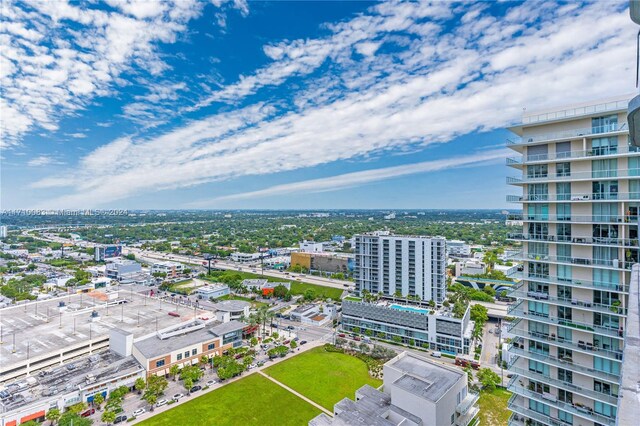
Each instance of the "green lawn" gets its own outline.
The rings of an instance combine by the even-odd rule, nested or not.
[[[332,411],[334,404],[345,397],[353,399],[355,395],[355,391],[367,383],[376,388],[382,384],[381,380],[371,378],[368,373],[368,368],[364,362],[352,356],[333,352],[327,352],[321,347],[317,347],[266,369],[265,373],[297,391],[318,404]]]
[[[502,388],[496,388],[493,392],[481,391],[478,406],[480,409],[479,420],[480,418],[480,425],[507,425],[511,413],[507,407],[507,403],[512,393]]]
[[[319,410],[276,384],[257,374],[253,374],[249,376],[162,413],[140,423],[145,426],[172,426],[176,425],[187,426],[214,425],[218,426],[225,425],[233,426],[242,425],[290,425],[295,426],[306,425],[310,419],[320,414]]]

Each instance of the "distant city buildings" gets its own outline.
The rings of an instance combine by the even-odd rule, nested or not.
[[[121,281],[125,280],[125,279],[136,275],[142,273],[142,267],[138,262],[130,260],[118,260],[120,261],[112,262],[107,264],[105,270],[105,277],[116,280]]]
[[[6,238],[7,236],[8,231],[8,227],[5,225],[0,225],[0,238]]]
[[[322,253],[323,251],[324,245],[322,242],[306,241],[306,240],[300,243],[300,252],[307,253]]]
[[[446,263],[446,240],[441,237],[407,236],[390,235],[387,231],[368,234],[356,235],[355,268],[354,274],[357,291],[361,294],[365,291],[374,294],[410,296],[415,296],[423,300],[433,300],[438,303],[442,303],[445,299],[446,291],[445,269]]]
[[[463,241],[459,240],[447,240],[446,247],[447,255],[451,257],[469,257],[471,254],[471,246]]]
[[[214,299],[230,294],[230,289],[228,285],[220,283],[213,283],[205,286],[199,287],[193,292],[198,298],[207,300]]]
[[[479,395],[470,391],[466,373],[459,369],[436,363],[425,358],[404,351],[383,366],[384,382],[380,390],[367,385],[356,391],[355,400],[345,398],[335,404],[333,418],[322,413],[310,421],[308,426],[351,426],[355,425],[382,426],[404,425],[411,426],[441,425],[466,426],[472,424],[479,412],[477,405]]]
[[[102,262],[108,259],[122,256],[122,246],[118,245],[99,245],[95,246],[94,253],[94,260],[98,262]]]
[[[176,262],[165,261],[163,262],[157,262],[152,264],[151,269],[151,274],[158,273],[162,273],[166,274],[167,278],[174,278],[183,273],[185,268],[183,264]]]
[[[353,255],[344,253],[314,252],[295,252],[291,254],[291,265],[297,265],[302,267],[311,272],[331,273],[341,273],[348,275],[353,272],[355,265],[355,258]]]

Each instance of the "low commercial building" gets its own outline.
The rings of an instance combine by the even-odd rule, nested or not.
[[[133,388],[136,379],[145,377],[145,370],[131,355],[127,355],[110,345],[110,349],[90,355],[77,358],[63,364],[53,366],[34,376],[28,376],[17,381],[8,383],[0,389],[0,426],[15,426],[30,420],[44,421],[47,412],[53,408],[63,411],[72,405],[82,402],[91,402],[98,393],[104,396],[121,386]],[[110,335],[115,342],[126,339],[129,334],[115,328]]]
[[[165,273],[168,278],[173,278],[183,273],[184,269],[185,269],[183,264],[175,262],[166,261],[164,262],[158,262],[153,264],[151,268],[151,273]]]
[[[132,260],[122,260],[113,262],[107,264],[105,270],[105,276],[108,278],[117,280],[121,282],[141,273],[142,269],[141,265],[137,262]]]
[[[298,265],[310,271],[328,273],[342,273],[346,275],[354,271],[355,259],[354,255],[339,253],[330,253],[300,252],[291,254],[291,265]]]
[[[479,411],[477,406],[478,394],[469,391],[466,373],[456,368],[438,364],[426,358],[405,352],[384,364],[384,383],[381,391],[366,384],[356,392],[356,401],[345,398],[334,405],[334,414],[332,418],[323,413],[309,421],[309,426],[346,426],[357,425],[380,426],[420,426],[443,425],[467,426],[473,422]]]
[[[221,312],[228,313],[231,320],[237,320],[243,317],[248,317],[251,303],[241,300],[226,300],[217,303],[214,305],[214,309]]]
[[[198,298],[207,300],[214,299],[230,294],[230,289],[228,285],[224,284],[215,283],[202,287],[200,287],[193,292]]]
[[[266,279],[245,279],[242,283],[246,288],[251,289],[257,292],[261,292],[265,296],[270,294],[274,292],[275,287],[282,285],[288,290],[292,289],[291,288],[291,282],[273,282]]]
[[[300,322],[304,324],[320,326],[323,326],[337,317],[337,307],[333,304],[310,304],[299,306],[290,312],[291,320]]]
[[[370,303],[352,298],[344,298],[342,305],[342,326],[343,331],[362,333],[371,337],[439,351],[454,355],[459,354],[469,354],[470,341],[474,323],[470,319],[470,308],[466,310],[462,318],[456,318],[449,308],[431,308],[423,304],[405,304],[397,303],[386,300]]]
[[[323,252],[324,244],[321,242],[308,241],[304,240],[304,241],[300,243],[300,252],[311,253],[319,253]]]
[[[231,254],[231,260],[235,262],[243,263],[247,263],[259,260],[262,255],[261,253],[247,253],[235,252]]]
[[[232,321],[224,323],[218,322],[208,322],[196,319],[190,322],[161,330],[146,338],[133,342],[132,353],[135,358],[145,369],[148,375],[168,375],[172,364],[181,366],[197,364],[203,355],[212,356],[221,355],[230,348],[242,346],[242,332],[246,324],[236,321]]]

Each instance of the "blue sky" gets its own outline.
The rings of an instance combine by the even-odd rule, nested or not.
[[[505,176],[515,172],[504,166],[506,126],[518,120],[524,108],[535,109],[633,92],[634,72],[634,31],[625,2],[567,3],[541,2],[418,3],[322,2],[129,1],[111,0],[103,2],[8,2],[4,6],[5,21],[0,29],[1,208],[503,208],[506,194],[517,191],[505,185]]]

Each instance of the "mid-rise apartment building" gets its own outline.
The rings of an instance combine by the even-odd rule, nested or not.
[[[452,257],[469,257],[471,254],[471,246],[463,241],[461,240],[447,240],[446,245],[446,250],[448,255]]]
[[[365,385],[357,391],[355,401],[345,398],[335,404],[332,418],[323,413],[309,421],[309,426],[354,425],[389,426],[396,425],[417,426],[421,425],[464,426],[477,423],[477,415],[479,411],[477,406],[478,394],[469,391],[466,373],[454,367],[450,367],[404,351],[384,365],[384,383],[381,390]]]
[[[393,235],[382,232],[367,234],[357,235],[355,249],[355,268],[354,273],[357,291],[361,293],[365,290],[373,294],[408,296],[418,297],[422,300],[433,300],[438,303],[442,303],[446,295],[446,281],[445,277],[446,257],[446,240],[442,237],[406,236]]]
[[[510,129],[520,137],[507,143],[519,156],[507,159],[507,165],[521,173],[516,177],[507,177],[508,183],[522,188],[522,195],[508,196],[508,201],[522,204],[523,232],[509,235],[510,240],[522,242],[522,251],[513,257],[524,262],[520,280],[511,293],[518,301],[509,308],[509,315],[516,318],[508,329],[516,337],[509,348],[511,354],[509,368],[514,375],[508,386],[514,394],[508,404],[513,413],[509,424],[548,425],[615,426],[626,329],[625,322],[627,311],[631,266],[638,261],[638,212],[640,205],[640,151],[629,145],[629,132],[626,120],[627,96],[608,100],[525,114],[521,124]]]

